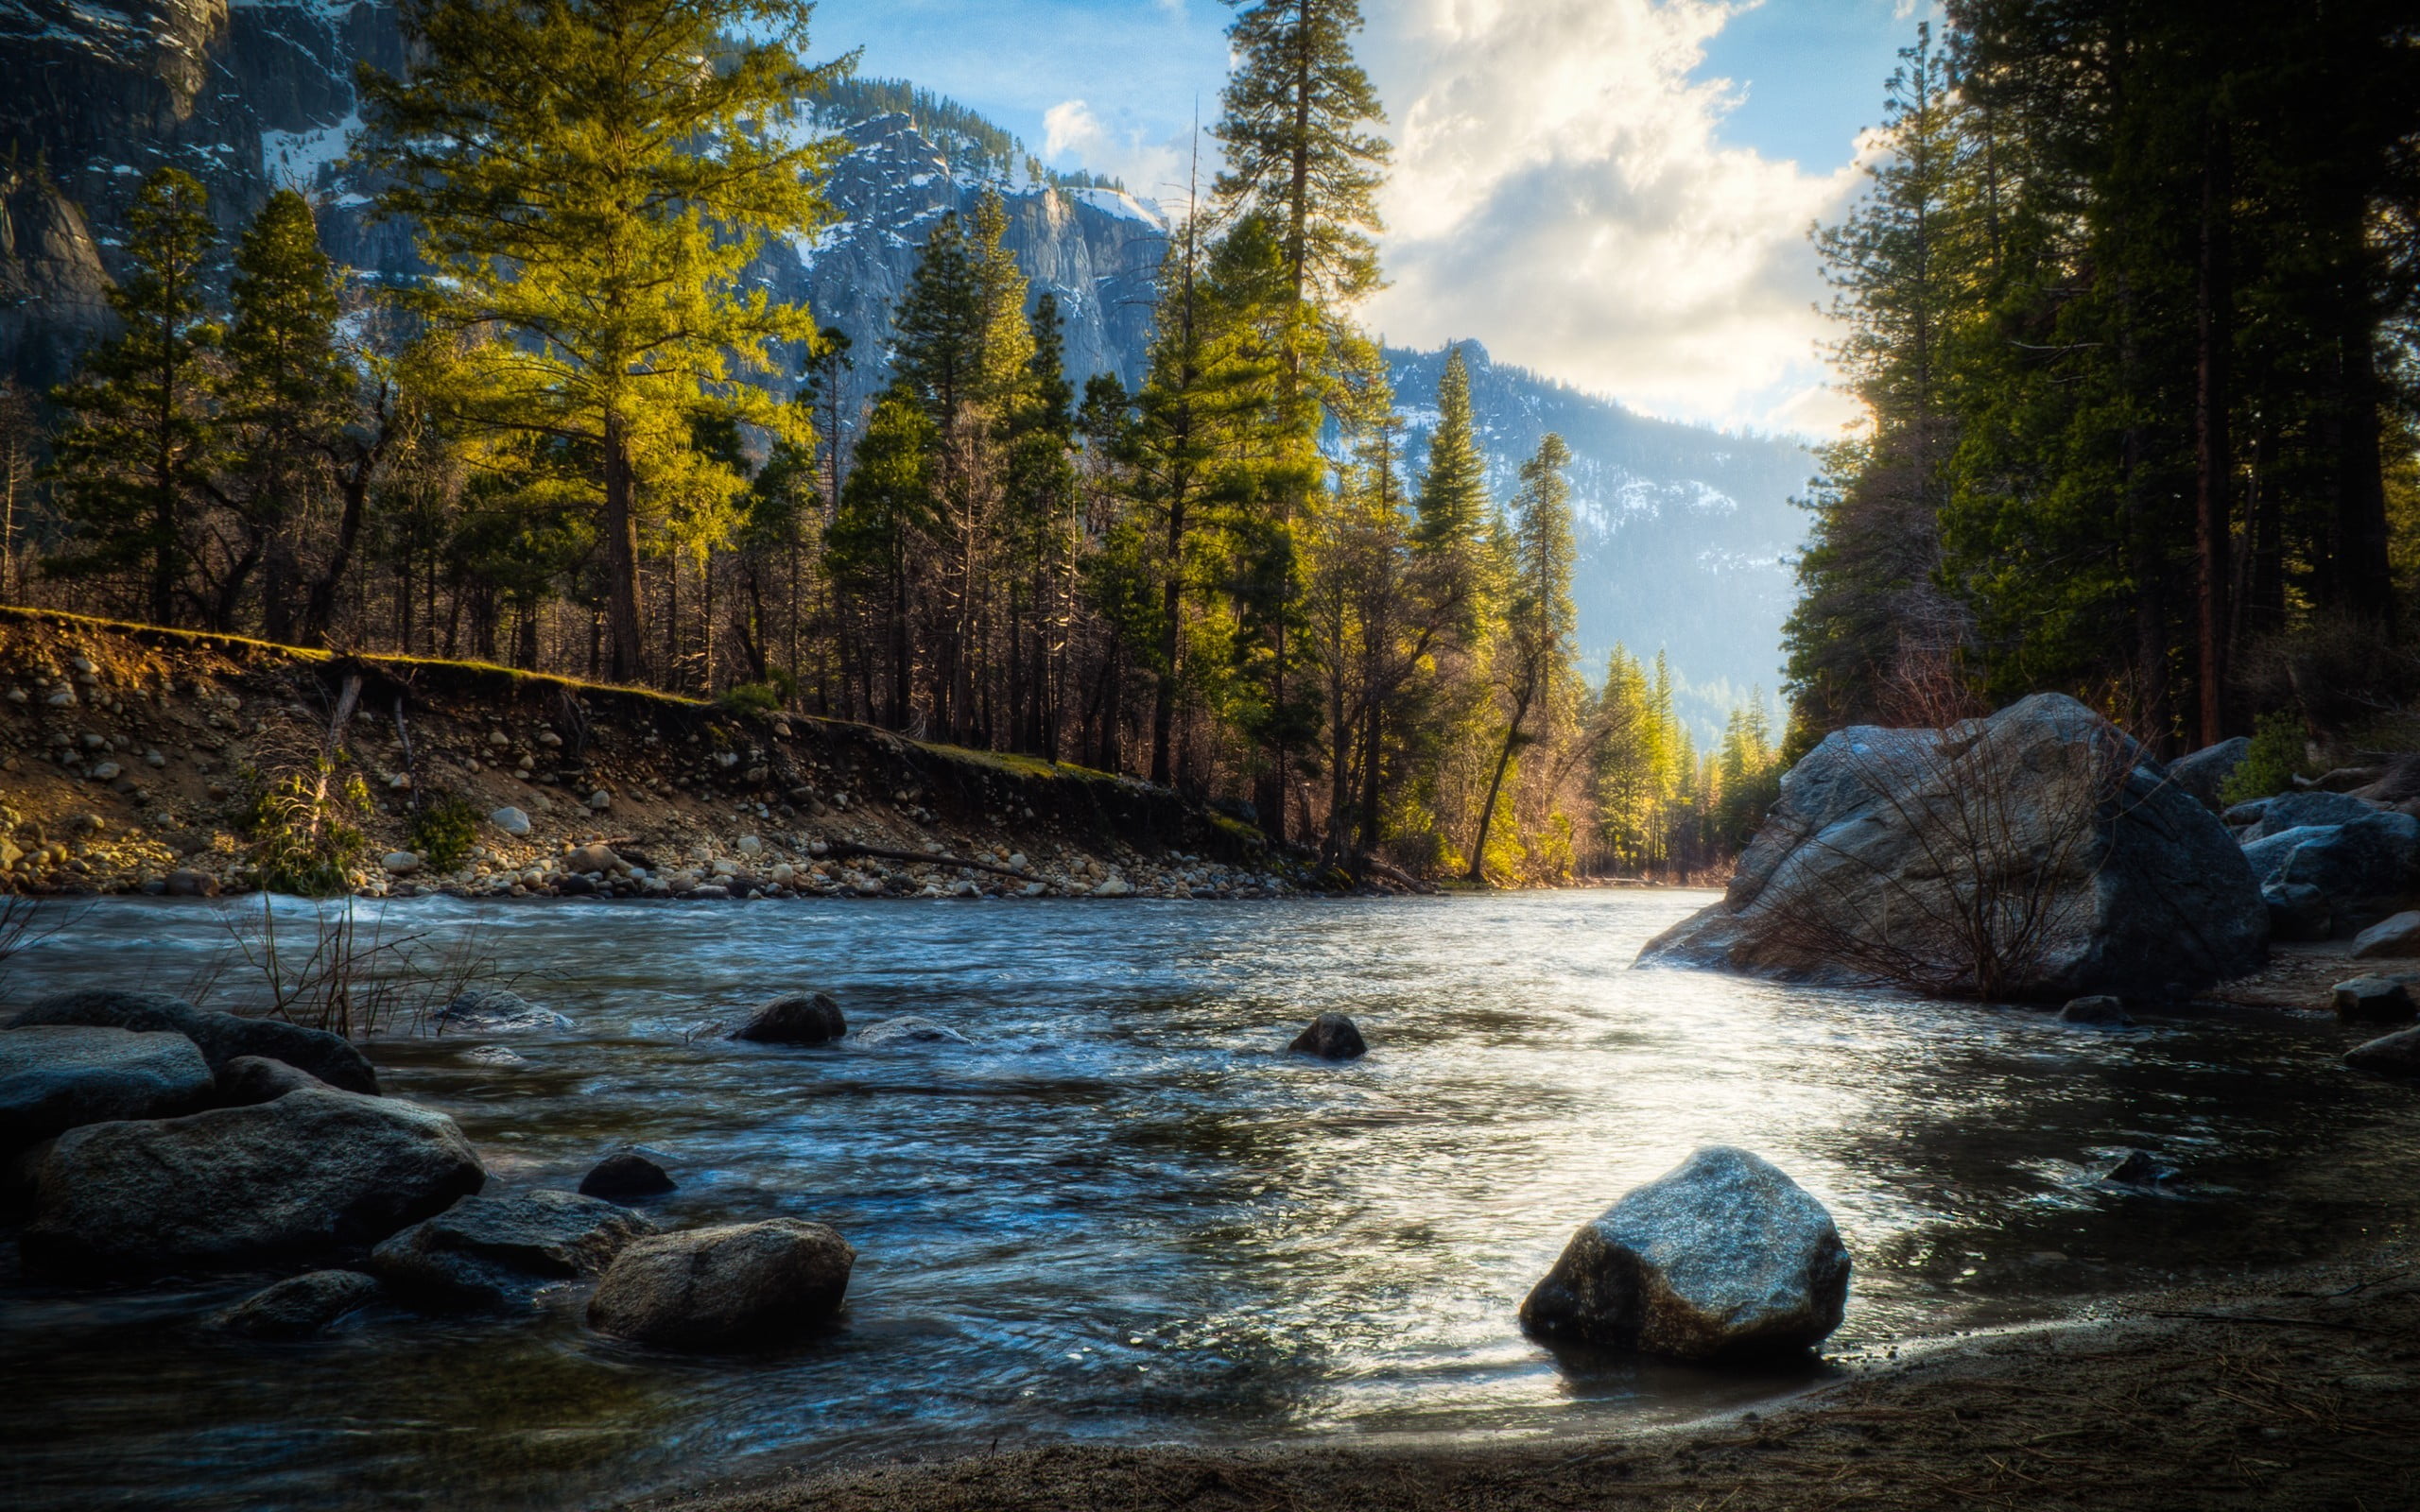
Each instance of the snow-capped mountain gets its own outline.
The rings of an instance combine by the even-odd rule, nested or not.
[[[391,5],[330,0],[0,0],[0,371],[43,387],[63,377],[108,317],[102,300],[127,207],[145,173],[173,163],[201,180],[228,242],[278,186],[312,193],[331,253],[368,280],[409,277],[418,269],[408,227],[367,219],[368,199],[343,167],[347,135],[359,125],[352,80],[357,61],[398,71],[406,49]],[[1802,527],[1787,502],[1808,470],[1796,443],[1651,421],[1520,369],[1495,364],[1469,343],[1475,405],[1499,498],[1511,498],[1514,470],[1547,430],[1559,431],[1573,449],[1582,638],[1593,666],[1616,640],[1646,656],[1662,646],[1702,696],[1690,710],[1701,729],[1720,722],[1719,703],[1776,680],[1778,628],[1790,598],[1785,559]],[[1036,286],[1055,293],[1065,319],[1070,377],[1110,370],[1132,386],[1144,375],[1154,276],[1167,231],[1158,207],[1081,176],[1049,176],[1011,138],[970,112],[898,85],[846,85],[817,109],[816,123],[852,144],[826,188],[838,219],[815,235],[769,246],[751,276],[852,335],[858,399],[885,382],[890,314],[934,221],[995,190],[1011,217],[1005,239]],[[1395,385],[1421,449],[1443,353],[1390,352]]]

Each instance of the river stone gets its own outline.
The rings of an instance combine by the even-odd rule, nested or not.
[[[2220,811],[2219,792],[2250,751],[2250,738],[2238,736],[2184,756],[2167,765],[2170,783],[2215,812]]]
[[[620,859],[611,848],[601,843],[592,843],[576,848],[562,859],[563,870],[576,874],[612,873],[620,863]]]
[[[2377,806],[2344,794],[2323,792],[2295,792],[2276,796],[2267,800],[2245,839],[2247,843],[2269,837],[2295,828],[2311,827],[2334,827],[2360,820],[2380,812]]]
[[[2272,940],[2289,942],[2312,942],[2327,940],[2333,932],[2333,910],[2326,896],[2309,885],[2273,883],[2263,887],[2263,898],[2270,914]]]
[[[929,1018],[919,1015],[902,1015],[863,1027],[856,1032],[856,1043],[873,1046],[898,1044],[971,1044],[968,1037]]]
[[[381,1283],[370,1275],[349,1270],[321,1270],[281,1280],[211,1317],[211,1328],[238,1336],[267,1340],[293,1340],[312,1337],[327,1332],[333,1325],[378,1297]]]
[[[2277,881],[2314,886],[2339,903],[2402,893],[2413,876],[2415,860],[2420,860],[2420,818],[2394,812],[2374,812],[2296,845],[2280,868]]]
[[[2064,1005],[2059,1015],[2061,1022],[2077,1024],[2116,1027],[2130,1027],[2133,1022],[2125,1011],[2122,1000],[2114,996],[2098,995],[2074,999]]]
[[[58,994],[40,1000],[9,1020],[9,1028],[46,1024],[83,1024],[112,1026],[143,1033],[166,1032],[182,1035],[196,1044],[214,1072],[239,1056],[283,1060],[340,1090],[373,1095],[379,1091],[375,1071],[365,1056],[341,1036],[277,1020],[201,1011],[183,1000],[165,994],[101,988]]]
[[[848,1031],[845,1018],[838,1003],[823,993],[792,992],[776,997],[757,1007],[746,1023],[733,1033],[732,1039],[765,1043],[818,1044],[839,1039]]]
[[[329,1085],[307,1073],[285,1062],[259,1057],[244,1056],[232,1058],[218,1071],[212,1102],[218,1107],[251,1106],[272,1101],[292,1091]]]
[[[656,1226],[645,1216],[596,1197],[552,1190],[543,1190],[509,1196],[472,1196],[383,1242],[372,1252],[370,1269],[400,1295],[434,1304],[457,1307],[498,1307],[521,1298],[548,1283],[599,1274],[631,1240],[655,1231]]]
[[[1289,1051],[1330,1060],[1346,1060],[1359,1057],[1367,1052],[1366,1042],[1353,1020],[1341,1013],[1326,1012],[1317,1016],[1289,1044]]]
[[[527,813],[515,806],[507,805],[496,809],[489,816],[490,822],[509,835],[515,837],[525,836],[530,833],[531,821]]]
[[[2406,911],[2395,915],[2356,936],[2351,954],[2355,958],[2403,957],[2420,956],[2420,911]]]
[[[1686,1360],[1712,1361],[1806,1349],[1828,1335],[1842,1321],[1851,1260],[1825,1208],[1774,1166],[1744,1149],[1710,1145],[1655,1182],[1634,1189],[1578,1233],[1521,1306],[1523,1329],[1544,1339],[1584,1343]]]
[[[263,1104],[206,1111],[174,1119],[90,1125],[62,1134],[40,1172],[36,1216],[20,1242],[26,1264],[53,1274],[244,1268],[317,1258],[355,1256],[404,1227],[434,1214],[485,1184],[479,1159],[449,1117],[409,1104],[331,1090],[304,1089]]]
[[[683,1231],[635,1240],[612,1263],[588,1306],[588,1322],[599,1332],[666,1349],[710,1349],[757,1346],[792,1335],[838,1313],[856,1252],[827,1226],[785,1217],[762,1222]]]
[[[2332,990],[2332,1003],[2339,1020],[2354,1022],[2405,1022],[2420,1016],[2404,980],[2391,977],[2366,976],[2337,984]]]
[[[2420,1077],[2420,1027],[2399,1031],[2367,1041],[2345,1053],[2344,1060],[2356,1068],[2385,1075],[2400,1077]]]
[[[648,1153],[627,1145],[609,1154],[585,1175],[578,1189],[580,1194],[621,1203],[675,1191],[676,1183]]]
[[[0,1032],[0,1150],[13,1149],[81,1125],[110,1121],[171,1117],[199,1108],[211,1092],[211,1070],[196,1046],[182,1036],[169,1033],[138,1033],[112,1027],[62,1025],[18,1028]]]
[[[437,1012],[436,1021],[439,1033],[477,1034],[508,1034],[543,1031],[569,1027],[572,1022],[562,1014],[534,1005],[511,990],[493,988],[472,988],[457,995]]]
[[[1655,937],[1640,954],[1641,963],[1731,970],[1801,981],[1852,985],[1882,979],[1952,992],[1975,991],[1975,952],[1945,920],[1960,917],[1977,876],[2039,878],[2041,907],[2030,932],[2039,945],[2007,963],[1997,990],[2012,998],[2055,1002],[2105,992],[2148,1002],[2179,998],[2256,970],[2265,962],[2269,917],[2251,866],[2217,816],[2176,787],[2133,739],[2067,696],[2042,694],[1942,731],[1857,727],[1832,733],[1783,778],[1779,799],[1741,858],[1724,900]],[[1965,846],[1960,836],[1978,832],[2010,836],[2005,846]]]

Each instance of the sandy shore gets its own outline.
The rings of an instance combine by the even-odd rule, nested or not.
[[[2397,1234],[2363,1260],[2124,1298],[2063,1323],[1970,1336],[1843,1366],[1844,1377],[1775,1406],[1673,1428],[1492,1445],[1233,1451],[1064,1448],[706,1486],[644,1504],[654,1512],[1155,1512],[1184,1508],[1278,1512],[1451,1508],[1506,1512],[1578,1508],[1811,1512],[1833,1508],[2318,1509],[2368,1512],[2420,1506],[2420,1248]]]

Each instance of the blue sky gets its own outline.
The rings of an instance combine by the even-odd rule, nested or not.
[[[1855,185],[1858,130],[1876,119],[1883,79],[1915,26],[1909,0],[1366,0],[1362,56],[1387,102],[1398,153],[1384,251],[1395,284],[1367,313],[1392,338],[1422,342],[1475,335],[1502,356],[1674,417],[1823,433],[1848,418],[1838,396],[1824,397],[1810,304],[1823,294],[1803,234],[1809,219],[1836,213]],[[1229,10],[1211,0],[820,0],[813,30],[820,56],[861,46],[866,74],[906,77],[981,111],[1060,165],[1117,173],[1139,194],[1178,195],[1194,106],[1215,117]]]

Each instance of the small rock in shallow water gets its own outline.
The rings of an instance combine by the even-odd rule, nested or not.
[[[2101,1177],[2102,1180],[2119,1185],[2151,1186],[2173,1179],[2178,1173],[2172,1168],[2166,1166],[2150,1154],[2140,1150],[2130,1150]]]
[[[493,1045],[482,1045],[465,1051],[459,1058],[466,1063],[498,1067],[512,1067],[529,1064],[526,1057],[506,1046]]]
[[[2341,1021],[2360,1022],[2404,1022],[2420,1016],[2405,982],[2394,977],[2366,976],[2337,984],[2332,990],[2333,1008]]]
[[[380,1282],[370,1275],[349,1270],[322,1270],[290,1278],[256,1293],[209,1319],[213,1329],[238,1336],[269,1340],[291,1340],[316,1336],[376,1298],[381,1289]]]
[[[440,1033],[495,1034],[528,1032],[569,1027],[571,1021],[562,1014],[533,1005],[516,993],[502,988],[474,988],[461,992],[439,1011],[436,1020]]]
[[[1318,1015],[1289,1044],[1289,1051],[1330,1060],[1343,1060],[1360,1057],[1367,1050],[1366,1042],[1354,1021],[1340,1013],[1328,1012]]]
[[[2125,1012],[2121,999],[2107,994],[2072,999],[2063,1006],[2058,1018],[2064,1022],[2099,1026],[2130,1027],[2133,1022]]]
[[[918,1015],[903,1015],[861,1028],[856,1036],[857,1043],[868,1045],[912,1043],[951,1043],[962,1045],[972,1043],[966,1036],[928,1018]]]
[[[542,1189],[511,1196],[472,1196],[385,1241],[371,1254],[371,1269],[399,1294],[443,1306],[493,1307],[519,1300],[549,1282],[599,1274],[631,1240],[655,1232],[656,1225],[645,1216],[594,1196]]]
[[[732,1033],[732,1039],[767,1043],[818,1044],[839,1039],[848,1031],[846,1022],[838,1004],[823,993],[788,993],[775,998],[759,1006],[745,1024]]]
[[[752,1348],[779,1341],[838,1313],[856,1253],[836,1231],[822,1225],[784,1218],[756,1223],[690,1230],[640,1239],[626,1246],[608,1269],[587,1309],[588,1322],[599,1332],[660,1348],[696,1349]]]
[[[2345,1053],[2344,1061],[2358,1069],[2395,1077],[2420,1077],[2420,1028],[2403,1030],[2370,1040]]]
[[[675,1191],[676,1183],[654,1159],[639,1149],[626,1146],[608,1155],[583,1177],[578,1189],[580,1194],[622,1202]]]
[[[1520,1324],[1534,1335],[1690,1360],[1711,1361],[1803,1350],[1818,1343],[1841,1324],[1852,1263],[1824,1207],[1774,1166],[1747,1151],[1717,1145],[1699,1150],[1672,1173],[1632,1192],[1576,1235],[1552,1268],[1522,1303]]]

